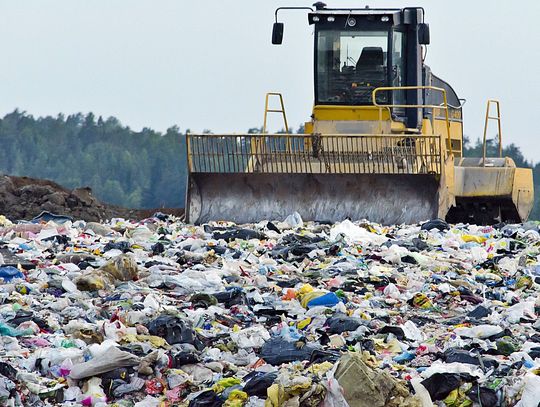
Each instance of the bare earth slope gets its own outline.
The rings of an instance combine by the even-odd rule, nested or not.
[[[25,219],[31,219],[45,211],[56,214],[70,216],[76,219],[82,219],[88,221],[96,221],[119,217],[135,219],[141,219],[150,216],[157,211],[173,214],[179,216],[183,214],[183,210],[174,208],[145,209],[141,210],[124,208],[103,203],[93,196],[91,189],[87,187],[70,190],[52,181],[48,180],[2,175],[0,179],[0,213],[12,220]]]

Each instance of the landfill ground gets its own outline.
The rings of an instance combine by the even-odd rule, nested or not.
[[[29,221],[15,221],[18,217],[0,217],[0,405],[5,406],[169,406],[290,407],[479,406],[484,407],[507,406],[538,407],[540,399],[540,266],[539,261],[540,239],[538,224],[482,226],[450,225],[438,219],[418,225],[382,226],[365,221],[330,224],[306,223],[296,213],[282,220],[245,225],[222,222],[197,226],[185,224],[176,216],[157,213],[137,222],[117,217],[102,223],[45,213]]]

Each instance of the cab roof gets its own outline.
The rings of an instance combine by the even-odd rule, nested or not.
[[[401,9],[397,8],[352,8],[345,9],[338,8],[334,9],[324,7],[326,8],[319,8],[308,14],[308,18],[309,24],[314,24],[320,22],[324,22],[328,21],[328,17],[333,16],[339,18],[340,20],[344,17],[348,20],[349,17],[364,18],[371,20],[381,20],[377,17],[389,17],[384,21],[389,21],[395,25],[404,24],[409,24],[414,21],[419,21],[423,19],[423,9],[414,7]]]

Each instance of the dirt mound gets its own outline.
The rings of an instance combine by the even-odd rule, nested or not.
[[[66,215],[74,218],[89,221],[96,221],[119,217],[134,219],[140,219],[148,217],[157,211],[168,213],[178,216],[183,215],[183,209],[173,208],[147,209],[129,209],[103,203],[93,196],[91,188],[87,187],[70,190],[54,182],[49,180],[3,175],[0,179],[0,213],[12,220],[27,219],[32,219],[44,211],[60,215]]]

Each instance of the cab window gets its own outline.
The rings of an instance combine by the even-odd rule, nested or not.
[[[316,98],[318,103],[323,104],[372,105],[372,91],[378,87],[389,86],[388,57],[389,31],[362,31],[340,30],[318,30],[317,47],[316,82]],[[387,102],[385,92],[380,92],[381,102]]]

